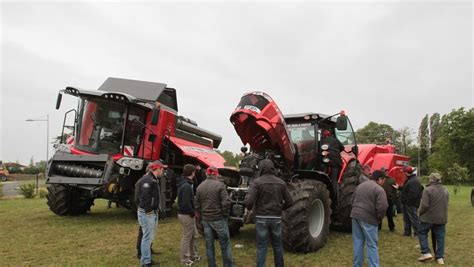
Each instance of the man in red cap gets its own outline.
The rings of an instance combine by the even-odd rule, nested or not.
[[[141,266],[152,266],[151,253],[151,244],[154,239],[158,220],[158,215],[160,207],[160,189],[158,180],[162,175],[164,170],[167,166],[163,164],[159,159],[149,164],[147,168],[148,172],[143,177],[139,179],[135,185],[135,202],[137,206],[137,215],[139,224],[142,230],[143,235],[141,239],[140,251],[141,253]]]

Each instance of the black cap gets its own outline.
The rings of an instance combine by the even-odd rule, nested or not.
[[[372,176],[372,180],[376,180],[381,179],[386,177],[386,175],[384,171],[380,170],[377,170],[373,172]]]

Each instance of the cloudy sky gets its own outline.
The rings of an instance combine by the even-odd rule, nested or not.
[[[242,2],[210,3],[203,2],[179,3],[19,3],[1,2],[0,160],[28,163],[32,155],[36,161],[45,159],[46,139],[46,122],[25,122],[27,118],[40,119],[50,116],[50,137],[60,135],[64,111],[75,107],[75,99],[67,95],[59,112],[54,109],[57,92],[67,86],[96,90],[108,76],[166,83],[177,90],[180,114],[194,119],[202,127],[221,134],[224,138],[221,148],[238,152],[241,143],[228,119],[244,91],[264,90],[273,97],[284,113],[312,112],[331,113],[346,110],[355,128],[361,128],[371,121],[390,124],[397,129],[407,126],[416,129],[423,115],[435,112],[446,113],[458,107],[472,108],[474,104],[472,57],[472,1],[400,2],[393,1],[344,2],[258,3]]]

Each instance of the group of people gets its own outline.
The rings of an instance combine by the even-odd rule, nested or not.
[[[214,239],[219,240],[224,267],[234,267],[235,263],[232,254],[228,221],[231,205],[228,193],[224,182],[220,179],[216,168],[210,166],[206,171],[207,177],[194,191],[194,181],[197,167],[191,164],[186,164],[183,168],[182,176],[178,183],[178,218],[182,227],[181,252],[181,264],[191,266],[202,258],[198,253],[196,247],[196,240],[197,236],[196,221],[201,221],[205,238],[208,266],[216,267]],[[273,250],[275,266],[284,266],[283,249],[281,236],[282,232],[282,211],[292,205],[293,201],[284,181],[275,176],[275,168],[271,160],[263,160],[260,164],[260,172],[261,176],[252,183],[244,202],[248,210],[254,209],[256,220],[257,267],[265,267],[268,242],[270,238]],[[137,205],[138,222],[140,226],[137,244],[138,255],[142,266],[151,266],[156,264],[152,260],[152,244],[157,226],[160,198],[160,192],[158,180],[167,166],[158,160],[149,164],[147,174],[138,180],[135,191],[135,201]]]
[[[403,168],[408,178],[402,187],[400,186],[382,170],[376,170],[370,176],[370,180],[362,183],[356,187],[353,195],[351,215],[352,221],[353,256],[353,266],[363,266],[364,258],[364,247],[367,246],[367,253],[369,266],[379,266],[378,243],[378,232],[381,228],[383,218],[387,215],[389,230],[394,233],[395,227],[393,219],[393,209],[398,190],[401,190],[400,196],[403,206],[404,236],[412,236],[412,230],[415,237],[419,239],[421,256],[417,259],[422,262],[433,259],[428,242],[428,233],[432,231],[433,250],[435,254],[435,259],[438,264],[444,264],[445,227],[447,220],[448,202],[449,198],[447,189],[442,186],[440,173],[432,173],[429,177],[429,184],[424,189],[411,167]]]

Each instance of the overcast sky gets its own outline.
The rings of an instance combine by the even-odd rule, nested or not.
[[[472,58],[472,5],[471,1],[419,2],[351,2],[254,3],[48,3],[1,3],[1,32],[0,159],[28,163],[32,155],[36,161],[46,158],[46,122],[24,122],[27,118],[40,119],[50,115],[50,137],[60,135],[64,112],[76,106],[76,99],[66,95],[59,111],[54,109],[58,90],[71,86],[96,90],[108,76],[166,83],[178,91],[179,114],[197,120],[199,126],[223,135],[222,149],[238,152],[241,143],[228,119],[243,93],[254,90],[264,91],[273,97],[284,113],[315,112],[332,114],[345,109],[355,128],[361,128],[371,121],[388,124],[397,129],[407,126],[416,130],[423,115],[438,112],[443,114],[460,107],[472,108],[474,103]]]

